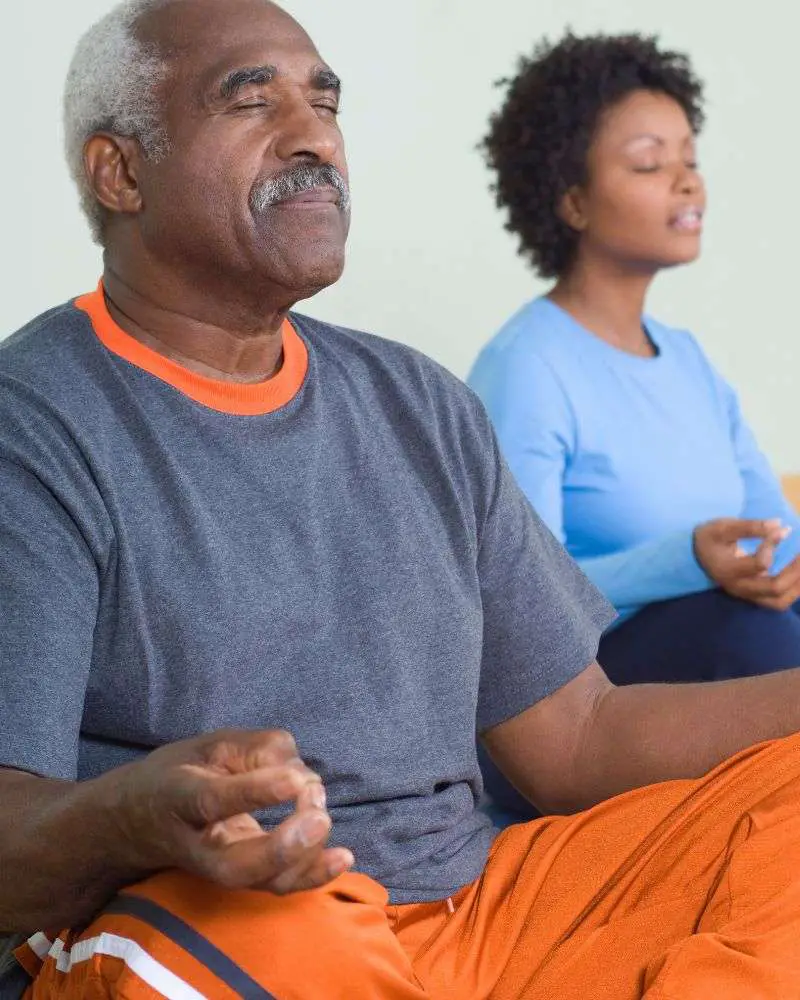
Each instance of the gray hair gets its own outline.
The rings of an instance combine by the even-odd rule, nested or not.
[[[163,122],[162,111],[156,91],[167,72],[167,60],[165,55],[144,44],[138,35],[138,28],[143,16],[170,0],[124,0],[90,28],[78,42],[67,76],[63,101],[65,151],[70,173],[78,189],[82,209],[88,219],[95,241],[102,243],[106,213],[94,194],[85,172],[83,154],[86,141],[98,131],[107,131],[116,135],[137,138],[146,157],[156,160],[168,153],[169,143]]]

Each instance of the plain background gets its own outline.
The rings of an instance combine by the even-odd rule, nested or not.
[[[799,213],[792,178],[800,160],[795,71],[797,13],[785,0],[761,0],[757,7],[704,0],[516,0],[402,0],[287,0],[285,5],[305,26],[345,83],[342,125],[348,142],[354,201],[354,217],[347,272],[340,284],[301,308],[320,317],[386,335],[419,347],[463,377],[481,345],[520,304],[543,290],[522,262],[488,191],[490,180],[476,146],[501,95],[493,86],[541,36],[558,37],[568,24],[578,32],[635,30],[659,33],[665,43],[688,52],[707,84],[709,123],[699,149],[711,199],[702,261],[659,278],[649,308],[664,321],[693,329],[720,369],[737,386],[760,441],[779,471],[800,470],[795,431],[795,386],[800,370],[795,300],[798,285],[795,232]],[[0,303],[0,338],[48,307],[95,286],[101,262],[80,214],[61,153],[60,90],[74,44],[84,29],[112,6],[107,0],[45,0],[37,4],[4,3],[0,18],[4,71],[4,147],[2,160],[4,288]]]

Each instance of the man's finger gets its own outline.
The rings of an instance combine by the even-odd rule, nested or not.
[[[352,867],[354,863],[354,857],[350,851],[342,848],[326,848],[308,864],[296,866],[283,872],[267,884],[255,887],[281,895],[293,892],[316,888],[328,883]]]
[[[220,847],[224,847],[241,840],[262,836],[264,834],[264,830],[254,817],[249,814],[240,814],[234,817],[212,824],[203,831],[203,835],[208,842]]]
[[[319,810],[308,810],[301,814],[294,814],[277,828],[265,832],[263,837],[242,840],[222,848],[210,844],[196,852],[196,858],[205,876],[230,888],[241,888],[268,884],[287,871],[297,868],[307,869],[323,851],[331,826],[330,816]]]
[[[181,768],[182,783],[176,788],[174,810],[181,819],[198,829],[243,813],[248,813],[273,805],[295,800],[307,784],[321,784],[318,776],[298,759],[291,764],[275,767],[266,767],[238,774],[215,774],[189,764]]]
[[[210,734],[203,745],[206,763],[223,771],[235,773],[265,767],[286,764],[299,756],[296,743],[292,735],[284,730],[243,730],[227,729]]]
[[[296,799],[296,808],[298,812],[303,810],[310,809],[326,810],[327,802],[326,792],[324,786],[320,780],[307,782],[300,791]]]

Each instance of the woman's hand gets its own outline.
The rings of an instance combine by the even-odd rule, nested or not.
[[[776,547],[788,534],[790,529],[777,520],[749,520],[734,518],[719,518],[698,526],[694,533],[694,550],[698,562],[711,579],[722,589],[733,596],[773,610],[786,610],[800,598],[800,556],[775,576],[769,575]],[[761,544],[755,553],[747,555],[738,543],[747,538],[761,538]]]

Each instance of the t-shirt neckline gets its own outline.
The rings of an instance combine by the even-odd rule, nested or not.
[[[95,335],[109,351],[171,386],[196,402],[220,412],[236,415],[261,415],[273,412],[288,404],[300,391],[308,370],[308,348],[288,318],[282,324],[283,362],[279,372],[263,382],[245,384],[218,380],[193,372],[142,343],[122,329],[111,316],[105,301],[102,279],[95,290],[76,299],[74,305],[89,316]]]

